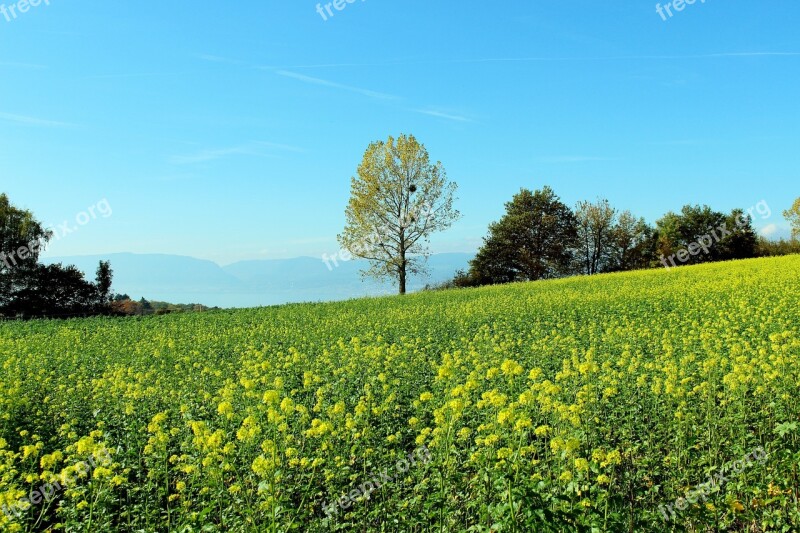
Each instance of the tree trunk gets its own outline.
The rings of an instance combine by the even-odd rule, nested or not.
[[[407,277],[406,268],[406,262],[404,256],[401,261],[399,276],[399,295],[406,295],[406,275]]]
[[[399,281],[399,293],[401,296],[406,294],[406,283],[407,273],[406,250],[405,233],[402,227],[399,238],[400,244],[400,258]]]

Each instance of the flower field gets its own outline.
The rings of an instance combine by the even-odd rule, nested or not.
[[[0,323],[0,527],[0,531],[178,531],[799,531],[800,523],[798,466],[800,451],[800,256],[680,268],[357,301],[142,318]]]

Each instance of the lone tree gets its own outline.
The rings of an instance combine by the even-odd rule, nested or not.
[[[400,295],[405,294],[408,276],[425,272],[424,264],[430,254],[428,247],[430,235],[448,228],[461,216],[453,206],[457,185],[447,180],[446,172],[440,162],[433,164],[425,147],[412,135],[402,135],[397,138],[389,137],[386,142],[380,141],[370,144],[357,171],[357,176],[351,179],[351,196],[346,211],[346,225],[338,240],[342,247],[352,255],[370,261],[370,268],[361,273],[365,276],[398,280]]]

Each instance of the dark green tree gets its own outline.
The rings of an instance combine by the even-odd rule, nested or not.
[[[108,261],[100,261],[96,274],[96,284],[98,295],[98,300],[101,305],[106,305],[110,303],[111,299],[111,289],[113,277],[113,271]]]
[[[38,262],[39,255],[52,235],[30,212],[13,206],[5,194],[0,194],[0,315],[26,318],[45,317],[66,317],[84,315],[103,314],[109,311],[109,298],[112,279],[112,273],[109,263],[101,262],[97,271],[97,285],[85,280],[84,275],[73,266],[64,267],[60,264],[43,265]]]
[[[734,209],[727,218],[726,223],[731,230],[729,235],[722,241],[724,259],[728,260],[752,258],[758,256],[758,235],[752,224],[752,217],[746,213],[741,209]]]
[[[624,211],[619,216],[616,224],[612,231],[611,256],[609,260],[609,271],[624,271],[651,268],[656,262],[656,252],[657,240],[655,230],[642,218],[637,218],[629,211]]]
[[[11,279],[12,291],[10,304],[0,311],[4,315],[26,318],[48,317],[55,318],[65,318],[98,314],[101,310],[98,304],[98,293],[95,285],[85,280],[83,273],[73,266],[64,267],[60,264],[44,265],[39,264],[15,269],[8,274]]]
[[[482,284],[501,283],[516,281],[530,281],[558,277],[569,273],[577,243],[576,219],[570,208],[563,203],[549,186],[533,192],[524,188],[506,204],[506,214],[497,222],[490,225],[489,233],[475,259],[471,262],[470,275]]]
[[[708,206],[687,206],[683,207],[680,214],[670,212],[657,222],[658,238],[657,250],[660,262],[666,266],[678,266],[752,257],[756,257],[758,250],[758,238],[752,226],[752,218],[740,209],[735,209],[728,215],[713,210]]]

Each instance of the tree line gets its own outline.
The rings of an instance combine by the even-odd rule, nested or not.
[[[467,271],[459,272],[449,286],[473,286],[521,281],[531,281],[575,275],[586,275],[652,268],[674,268],[679,266],[793,253],[800,253],[800,241],[771,241],[758,235],[753,226],[755,212],[765,218],[772,214],[767,204],[762,202],[747,210],[737,208],[728,213],[716,211],[709,206],[685,205],[679,213],[669,212],[652,226],[629,211],[616,210],[607,199],[579,202],[573,209],[566,205],[549,186],[533,192],[524,188],[506,204],[506,212],[499,221],[491,224],[482,245]],[[796,207],[784,213],[789,220]]]

